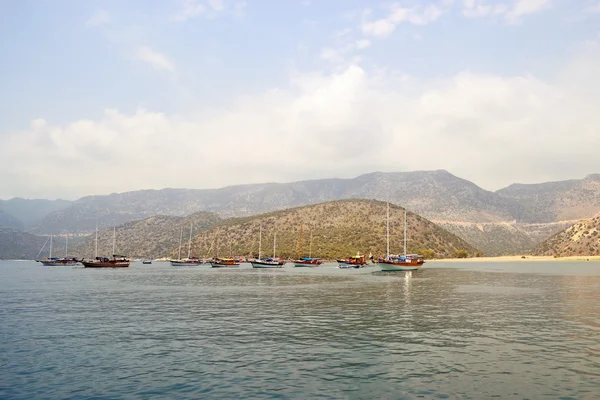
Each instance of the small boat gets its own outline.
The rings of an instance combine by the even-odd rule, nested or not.
[[[232,258],[213,258],[210,262],[210,263],[213,268],[232,267],[237,267],[241,264],[236,259]]]
[[[298,258],[293,261],[295,267],[313,267],[321,265],[324,262],[319,258],[312,258],[312,233],[311,231],[310,244],[309,257],[299,257],[302,252],[302,226],[301,224],[299,229],[298,250]]]
[[[387,205],[387,220],[386,224],[387,246],[387,257],[381,257],[377,260],[381,271],[393,272],[394,271],[411,271],[419,269],[424,263],[424,258],[422,255],[414,254],[406,254],[406,249],[407,237],[406,232],[407,228],[406,215],[407,217],[406,208],[404,211],[404,255],[401,256],[397,255],[390,255],[389,244],[389,202]]]
[[[356,256],[347,258],[348,259],[343,259],[335,260],[339,263],[338,268],[359,268],[367,264],[366,260],[365,255],[361,255],[357,254]]]
[[[181,227],[179,247],[178,259],[174,260],[170,260],[170,264],[173,266],[195,266],[203,264],[204,262],[203,260],[196,257],[191,256],[191,245],[193,226],[194,225],[190,224],[190,229],[188,245],[188,253],[187,258],[181,260],[181,250],[183,230],[183,226]]]
[[[152,261],[150,260],[143,260],[142,263],[145,264],[152,264]]]
[[[293,261],[295,267],[313,267],[321,265],[324,262],[319,258],[303,257]]]
[[[86,261],[83,258],[81,261],[85,268],[120,268],[129,267],[130,261],[127,257],[119,255],[113,255],[113,258],[111,259],[104,257],[96,257],[94,260]]]
[[[424,264],[424,260],[422,255],[414,254],[408,254],[406,255],[399,255],[397,256],[391,255],[387,257],[378,259],[377,263],[378,262],[380,266],[380,271],[412,271],[417,270]]]
[[[78,264],[80,261],[74,257],[68,257],[68,236],[66,237],[65,252],[65,257],[57,258],[59,257],[52,257],[53,243],[53,236],[51,233],[49,240],[50,241],[49,254],[48,258],[39,260],[35,260],[45,266],[70,266]],[[48,239],[40,251],[40,253],[42,252]]]
[[[265,258],[261,258],[262,240],[262,225],[259,229],[259,248],[258,259],[250,261],[253,268],[282,268],[286,261],[276,256],[276,231],[274,234],[273,253],[273,257]]]
[[[178,260],[170,260],[170,264],[173,266],[195,266],[203,264],[204,262],[203,260],[196,257],[189,257],[189,258]]]

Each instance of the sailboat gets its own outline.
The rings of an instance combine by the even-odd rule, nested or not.
[[[74,257],[68,257],[68,236],[66,236],[65,251],[65,257],[60,258],[56,257],[52,257],[53,243],[53,235],[51,234],[49,239],[50,243],[49,251],[49,255],[47,259],[35,260],[45,266],[65,266],[78,264],[80,262]],[[40,251],[41,254],[45,246],[46,242]]]
[[[186,259],[181,259],[181,248],[183,231],[183,227],[182,225],[180,236],[179,251],[178,260],[170,260],[171,266],[194,266],[202,264],[203,262],[202,260],[196,257],[191,257],[191,243],[193,226],[191,222],[190,226],[190,230],[188,246],[188,254]]]
[[[310,244],[309,257],[301,257],[302,249],[302,231],[303,227],[301,224],[299,230],[298,254],[298,258],[293,261],[295,267],[312,267],[321,265],[324,262],[319,258],[312,258],[312,233],[311,231]]]
[[[113,254],[112,258],[102,257],[98,257],[98,228],[96,224],[95,249],[95,260],[86,261],[82,258],[81,263],[87,268],[120,268],[129,267],[131,261],[125,256],[115,254],[116,234],[116,227],[113,228]]]
[[[259,227],[259,248],[258,259],[251,261],[252,268],[282,268],[286,261],[280,258],[276,257],[276,232],[274,233],[273,246],[273,257],[261,258],[262,242],[262,226]]]
[[[381,271],[411,271],[419,269],[424,263],[423,255],[413,254],[407,254],[406,250],[407,234],[406,236],[407,224],[407,213],[405,208],[404,213],[404,256],[390,255],[389,238],[389,201],[387,205],[386,234],[387,242],[387,254],[385,258],[379,258],[378,261]]]
[[[218,237],[218,232],[217,230],[216,241],[217,239],[216,250],[217,256],[210,260],[210,263],[212,268],[232,267],[239,267],[240,263],[235,259],[230,257],[231,258],[220,258],[218,255],[218,251],[219,247],[218,243],[219,235]],[[230,254],[231,252],[231,242],[230,244]]]

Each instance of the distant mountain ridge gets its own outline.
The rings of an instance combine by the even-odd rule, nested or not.
[[[553,234],[578,220],[592,217],[600,212],[600,174],[591,174],[583,179],[537,184],[514,184],[495,192],[484,190],[468,180],[459,178],[444,170],[389,173],[375,172],[348,179],[326,179],[284,183],[271,183],[230,186],[219,189],[177,189],[145,190],[97,196],[87,196],[73,202],[40,200],[43,207],[38,206],[37,200],[14,199],[0,202],[0,225],[23,229],[36,234],[81,234],[93,232],[97,223],[100,228],[109,227],[158,215],[185,216],[201,211],[214,212],[223,218],[247,216],[294,207],[342,199],[360,198],[391,201],[427,218],[460,236],[489,255],[522,253],[529,250]],[[13,214],[15,208],[24,221]]]
[[[544,241],[544,242],[537,246],[533,253],[535,255],[548,255],[561,257],[566,256],[595,256],[600,255],[600,216],[593,218],[580,221]]]

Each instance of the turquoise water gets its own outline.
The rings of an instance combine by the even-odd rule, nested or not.
[[[340,270],[330,265],[313,269],[254,270],[246,266],[239,269],[177,268],[164,263],[134,264],[127,270],[90,270],[79,267],[44,267],[31,262],[0,261],[0,399],[263,398],[399,398],[555,398],[600,399],[600,263],[586,262],[479,263],[429,263],[420,271],[409,273],[373,274],[372,269]]]

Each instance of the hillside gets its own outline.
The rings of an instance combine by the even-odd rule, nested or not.
[[[442,170],[436,171],[425,171],[366,174],[352,179],[328,179],[286,183],[272,183],[234,186],[208,190],[184,189],[145,190],[102,196],[90,196],[79,199],[68,207],[48,215],[33,228],[34,233],[73,233],[94,231],[96,222],[102,228],[155,215],[171,215],[182,216],[199,211],[214,212],[225,218],[245,216],[328,201],[352,198],[387,200],[396,204],[403,204],[410,210],[427,218],[477,222],[484,222],[512,220],[518,205],[512,201],[485,190],[470,182]]]
[[[199,212],[186,217],[168,216],[154,216],[138,221],[130,221],[116,228],[115,252],[134,258],[157,258],[165,256],[170,250],[179,245],[181,231],[183,227],[184,255],[187,255],[187,245],[189,237],[190,224],[193,224],[193,234],[211,227],[221,220],[216,214],[207,212]],[[78,257],[93,258],[95,250],[95,234],[92,234],[79,244],[71,246],[70,254]],[[113,228],[99,230],[98,241],[98,254],[102,256],[108,256],[112,255],[113,235]]]
[[[577,179],[564,181],[535,184],[514,184],[496,192],[499,196],[518,203],[521,208],[514,214],[520,222],[529,223],[548,223],[562,221],[585,219],[593,217],[600,212],[600,174],[591,174],[582,179]]]
[[[22,221],[0,209],[0,227],[12,228],[17,229],[23,229],[24,227]]]
[[[0,200],[0,224],[2,226],[3,214],[9,215],[13,222],[12,227],[19,229],[27,228],[36,223],[49,214],[67,208],[72,202],[65,200],[28,199],[18,198],[14,198],[9,200]],[[3,226],[12,226],[6,224]]]
[[[34,259],[48,238],[33,235],[11,228],[0,227],[0,259]],[[46,245],[46,250],[48,250],[48,245]],[[42,257],[47,255],[47,253],[42,255]]]
[[[277,254],[286,257],[297,257],[299,226],[303,224],[303,255],[331,259],[353,255],[358,252],[383,256],[386,252],[385,223],[386,203],[372,200],[341,200],[269,213],[252,217],[235,218],[224,221],[209,230],[194,236],[193,246],[201,256],[256,256],[258,252],[259,229],[262,225],[264,254],[272,254],[274,232],[277,232]],[[479,252],[463,240],[414,213],[408,212],[407,220],[408,230],[408,252],[423,252],[430,249],[436,257],[452,257],[457,250],[466,250],[471,256]],[[404,208],[390,205],[390,243],[392,253],[402,253]],[[172,249],[171,256],[176,256],[176,249]],[[312,248],[310,244],[312,232]]]
[[[545,241],[536,248],[533,253],[535,255],[549,255],[561,257],[568,256],[600,255],[600,216],[594,218],[580,221],[555,235]]]

